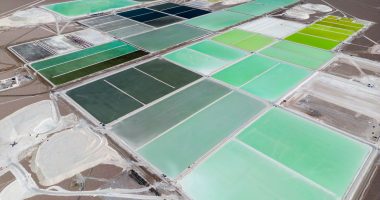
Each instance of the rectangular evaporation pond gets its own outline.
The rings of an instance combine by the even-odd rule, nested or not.
[[[281,97],[288,93],[288,92],[299,84],[309,76],[312,72],[307,69],[285,64],[279,64],[268,71],[262,74],[258,77],[252,80],[243,86],[242,89],[252,94],[273,102],[277,100]]]
[[[66,94],[84,109],[102,123],[108,123],[126,114],[143,106],[142,104],[132,98],[103,80],[99,80],[71,90],[66,93]]]
[[[161,61],[153,60],[138,66],[133,69],[124,71],[106,78],[106,80],[130,95],[141,102],[147,104],[187,84],[200,77],[187,70],[180,70],[180,67],[164,60]],[[176,80],[185,82],[183,83],[176,83]],[[152,68],[157,67],[157,70]],[[146,69],[141,71],[141,68]],[[148,73],[144,71],[149,70]],[[180,78],[175,76],[182,76]]]
[[[187,19],[189,19],[193,18],[203,15],[208,14],[211,12],[209,11],[198,9],[194,9],[186,12],[179,13],[176,15]]]
[[[140,47],[151,52],[154,52],[166,49],[182,43],[186,41],[194,39],[200,37],[209,33],[209,32],[193,27],[182,24],[176,24],[170,26],[151,31],[134,36],[124,39],[127,42]]]
[[[347,30],[355,31],[355,32],[360,30],[361,29],[363,28],[361,27],[353,27],[340,24],[338,24],[328,21],[319,21],[315,23],[315,24],[327,26],[338,28],[339,28]]]
[[[194,26],[208,30],[213,31],[218,31],[234,25],[242,22],[247,20],[251,18],[251,16],[227,11],[219,11],[211,13],[188,20],[184,23]]]
[[[298,2],[300,0],[255,0],[256,3],[272,5],[278,7],[284,7]]]
[[[166,83],[175,88],[180,88],[200,78],[201,78],[201,76],[177,65],[167,61],[163,59],[157,59],[150,61],[140,65],[136,67],[135,68]]]
[[[143,8],[135,10],[129,11],[128,11],[121,13],[119,13],[119,15],[144,23],[151,26],[158,27],[164,26],[175,23],[183,20],[182,19],[182,18],[171,16],[167,14],[144,8]]]
[[[331,23],[342,26],[341,28],[343,28],[349,30],[359,30],[364,27],[364,25],[359,23],[356,23],[352,21],[350,22],[345,20],[335,19],[328,19],[326,18],[320,21],[321,22]]]
[[[278,108],[274,108],[254,122],[237,136],[238,139],[265,155],[276,161],[282,166],[284,166],[310,182],[319,185],[334,194],[336,200],[343,197],[355,179],[369,155],[372,149],[370,146],[350,138],[300,117]]]
[[[88,28],[90,29],[86,29],[74,32],[67,35],[73,38],[72,40],[74,41],[78,40],[78,38],[76,40],[75,37],[80,37],[79,38],[79,41],[81,39],[91,44],[91,46],[104,44],[105,43],[110,42],[116,40],[107,34],[93,29]]]
[[[228,136],[265,108],[265,104],[259,101],[253,99],[240,93],[232,92],[222,98],[218,101],[210,105],[190,118],[171,129],[164,134],[137,150],[145,159],[162,171],[162,173],[171,178],[175,178],[188,167],[209,151],[216,145]]]
[[[200,76],[171,63],[163,60],[156,59],[118,73],[102,79],[71,90],[67,93],[70,97],[102,123],[109,123],[140,107],[157,99],[201,77]],[[95,87],[100,84],[103,85],[107,85],[107,90],[101,87]],[[114,93],[119,96],[113,96]],[[109,97],[106,93],[110,93]]]
[[[300,33],[296,33],[285,38],[285,40],[291,41],[302,44],[308,45],[313,47],[322,48],[320,49],[330,50],[334,48],[340,44],[340,41],[339,41],[328,39],[323,38],[316,36],[305,34],[298,32]]]
[[[330,16],[326,16],[325,19],[331,19],[329,20],[334,19],[335,20],[340,19],[344,21],[352,22],[354,19],[352,18],[344,17],[340,17],[333,15],[328,15]]]
[[[351,21],[345,20],[348,18],[342,18],[334,16],[331,17],[329,16],[315,23],[327,26],[339,28],[354,31],[358,31],[364,27],[364,25],[363,24],[354,22],[353,20]]]
[[[273,102],[277,100],[297,85],[308,76],[311,74],[311,71],[293,66],[280,63],[280,62],[264,57],[257,55],[253,55],[217,73],[212,77],[238,87],[242,87],[242,89],[250,93]]]
[[[119,13],[117,15],[124,17],[129,18],[133,17],[147,14],[156,12],[154,11],[149,9],[143,8],[139,8],[141,9],[136,9],[132,10]]]
[[[259,34],[249,32],[242,30],[236,29],[231,30],[220,35],[214,37],[212,40],[237,48],[247,51],[253,52],[263,48],[269,45],[275,41],[275,39]]]
[[[31,64],[32,69],[33,68],[52,83],[56,85],[62,84],[67,82],[93,73],[131,60],[141,56],[146,55],[146,52],[141,51],[132,46],[119,41],[108,43],[94,47],[50,59]]]
[[[182,17],[188,19],[203,15],[210,13],[209,11],[199,9],[191,7],[185,6],[180,5],[171,3],[166,3],[158,5],[150,7],[149,6],[150,9],[157,10],[162,12],[171,14]]]
[[[311,27],[307,27],[307,28],[300,30],[299,33],[301,33],[315,36],[332,40],[341,41],[343,41],[347,39],[350,35],[350,34],[339,33],[327,30],[316,28]]]
[[[167,98],[152,106],[147,108],[140,112],[124,120],[113,126],[112,131],[116,133],[120,137],[131,147],[134,149],[138,148],[147,143],[153,139],[198,111],[204,108],[211,103],[217,100],[228,93],[231,90],[208,80],[204,80],[172,96]],[[165,112],[161,111],[165,110]]]
[[[259,16],[273,11],[279,8],[281,8],[277,6],[272,4],[260,3],[252,2],[250,2],[246,3],[232,7],[226,10],[248,15],[255,16]]]
[[[73,18],[103,12],[109,11],[114,9],[118,9],[130,7],[140,3],[135,1],[129,0],[77,0],[75,1],[70,1],[66,2],[47,5],[43,6],[45,8],[51,11],[67,17]]]
[[[286,200],[337,200],[336,196],[331,194],[309,182],[299,175],[283,167],[271,159],[252,148],[236,140],[228,143],[189,173],[179,183],[190,198],[200,200],[226,200],[237,199],[246,200],[250,199],[267,200],[279,199]]]
[[[38,71],[55,65],[61,63],[63,63],[69,60],[73,60],[97,53],[105,50],[119,47],[125,45],[125,43],[121,41],[116,40],[116,41],[111,42],[101,45],[96,46],[79,51],[64,55],[45,60],[33,63],[32,66],[34,69]]]
[[[237,60],[247,55],[247,52],[242,51],[218,44],[218,43],[208,40],[206,40],[199,43],[178,50],[168,54],[164,55],[164,59],[165,58],[186,68],[203,74],[208,75],[229,63]]]
[[[254,32],[270,36],[276,38],[283,38],[298,31],[306,26],[306,25],[299,23],[291,21],[284,20],[276,18],[269,17],[265,17],[249,22],[248,22],[238,27],[240,29],[247,31]]]
[[[177,7],[180,6],[180,5],[172,3],[162,3],[164,4],[155,5],[147,8],[159,11],[165,10],[171,8]]]
[[[265,57],[254,54],[218,72],[212,76],[214,78],[232,85],[238,87],[240,87],[256,77],[279,64],[279,62]]]
[[[60,35],[56,36],[40,40],[37,42],[40,45],[47,47],[48,49],[53,51],[56,55],[72,52],[72,51],[79,50],[81,46],[76,43],[75,43],[64,35]]]
[[[343,29],[329,26],[318,24],[313,24],[309,26],[308,27],[308,28],[319,29],[319,30],[323,30],[331,32],[338,33],[346,35],[351,35],[355,33],[355,31]]]
[[[129,19],[123,19],[121,20],[114,21],[107,23],[95,26],[94,28],[95,28],[102,31],[107,32],[118,29],[135,25],[138,23],[134,21]]]
[[[135,24],[137,25],[130,26],[123,28],[115,30],[108,32],[110,34],[118,38],[125,38],[134,35],[140,34],[140,33],[149,31],[155,29],[152,27],[147,25],[141,24]]]
[[[53,55],[54,54],[39,45],[33,42],[29,43],[27,43],[16,45],[9,48],[14,51],[17,55],[21,57],[24,62],[30,62],[42,59],[49,57]]]
[[[144,22],[145,24],[156,27],[160,27],[168,25],[182,21],[184,19],[178,18],[180,17],[170,16],[165,16],[167,17],[163,17],[159,18],[149,21]]]
[[[166,14],[160,12],[152,11],[153,12],[141,15],[130,17],[130,19],[132,19],[136,21],[143,22],[144,22],[156,19],[167,16],[170,16]]]
[[[269,47],[259,52],[261,54],[268,56],[285,61],[291,63],[303,66],[315,70],[319,68],[324,64],[330,60],[334,55],[333,53],[319,49],[295,43],[288,41],[280,41]]]
[[[104,16],[96,17],[79,21],[79,23],[89,26],[94,26],[98,25],[115,21],[119,20],[124,19],[123,17],[116,15],[106,15],[108,16]]]
[[[166,10],[161,10],[161,12],[168,13],[174,15],[176,15],[180,13],[186,12],[194,9],[191,7],[179,5],[179,6],[171,8],[165,9]]]

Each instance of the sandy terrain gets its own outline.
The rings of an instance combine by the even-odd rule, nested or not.
[[[16,179],[15,178],[11,172],[8,172],[4,174],[5,175],[0,176],[0,191],[1,191],[12,182]]]
[[[78,126],[72,129],[65,130],[50,137],[49,140],[40,145],[36,153],[32,162],[32,169],[37,174],[39,181],[42,185],[49,186],[60,182],[87,169],[102,163],[111,163],[120,164],[120,166],[126,166],[119,155],[113,149],[109,148],[106,138],[93,132],[87,127]]]
[[[378,165],[375,170],[373,174],[372,178],[370,181],[369,187],[367,188],[366,189],[363,195],[363,199],[361,200],[380,200],[380,194],[379,190],[380,184],[380,165]]]
[[[0,79],[4,79],[13,76],[21,70],[26,71],[20,68],[25,64],[13,55],[7,50],[7,46],[47,37],[55,35],[53,31],[55,26],[51,25],[49,26],[43,26],[32,28],[23,28],[1,32],[0,33]],[[0,92],[0,119],[25,106],[38,101],[49,98],[50,88],[45,81],[38,77],[34,77],[34,80],[27,84],[15,89]],[[81,29],[77,24],[69,27],[63,32],[70,32]],[[32,74],[33,77],[33,72],[29,70]]]
[[[66,0],[11,0],[13,1],[5,0],[0,0],[0,6],[1,4],[0,11],[0,16],[6,15],[16,10],[25,8],[32,5],[38,6],[39,5],[49,4],[54,3],[68,1]]]
[[[283,103],[284,106],[301,112],[324,123],[345,131],[362,138],[370,142],[377,142],[380,134],[380,129],[379,124],[380,116],[376,111],[380,109],[378,102],[380,97],[377,91],[357,83],[329,75],[320,73],[304,85],[294,94]]]

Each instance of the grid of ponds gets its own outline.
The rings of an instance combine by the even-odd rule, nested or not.
[[[132,46],[121,41],[115,40],[115,41],[67,54],[36,62],[30,64],[30,66],[53,85],[60,85],[96,72],[118,65],[148,54],[148,53]]]
[[[281,39],[293,33],[298,31],[306,26],[305,24],[280,19],[271,17],[265,17],[246,23],[238,27],[238,28],[243,30],[252,32],[259,33],[275,38],[277,38]]]
[[[265,108],[267,104],[208,80],[203,80],[160,102],[122,121],[114,127],[114,132],[122,138],[126,143],[135,148],[136,151],[166,175],[172,178],[176,177],[182,172],[216,145],[234,132]],[[162,110],[169,111],[162,114]]]
[[[307,69],[283,63],[273,59],[254,54],[214,74],[213,77],[217,79],[240,88],[252,94],[267,100],[274,102],[298,85],[313,72]]]
[[[95,30],[91,29],[82,30],[52,37],[15,45],[8,47],[14,54],[24,62],[27,63],[44,59],[55,56],[64,54],[83,49],[97,45],[103,44],[114,40],[113,38],[105,34]]]
[[[256,0],[250,2],[232,7],[226,10],[228,10],[234,12],[240,13],[253,16],[258,16],[272,12],[280,8],[293,4],[297,2],[297,0]]]
[[[376,88],[364,87],[375,83],[361,76],[377,76],[376,67],[364,65],[360,60],[361,70],[347,74],[340,67],[352,62],[333,64],[332,60],[336,54],[330,50],[365,27],[351,19],[329,16],[309,26],[299,23],[271,17],[265,17],[240,25],[251,18],[272,12],[297,2],[293,0],[257,0],[215,12],[172,3],[162,3],[115,14],[83,19],[80,23],[120,39],[90,45],[84,49],[64,48],[55,50],[59,56],[32,63],[30,66],[52,83],[58,85],[134,59],[152,52],[158,52],[203,37],[210,36],[198,42],[189,44],[103,77],[98,78],[66,90],[64,96],[94,122],[110,127],[109,134],[137,154],[150,165],[153,170],[177,182],[189,197],[195,199],[283,199],[287,200],[310,199],[343,199],[357,179],[373,150],[370,145],[347,136],[346,132],[373,143],[379,132],[379,108],[375,101],[378,97]],[[63,6],[54,11],[69,15],[83,15],[83,10],[64,11]],[[93,12],[100,12],[115,6],[107,5],[96,7]],[[214,33],[235,25],[239,26],[220,33]],[[316,37],[324,42],[314,42],[308,37]],[[343,96],[356,102],[349,105]],[[355,78],[359,81],[353,83],[346,80]],[[345,133],[329,127],[341,128]],[[325,40],[337,42],[327,44]],[[303,39],[298,35],[308,35]],[[45,42],[44,48],[51,43]]]
[[[241,50],[222,45],[215,42],[211,40],[206,40],[196,44],[186,47],[170,53],[164,56],[165,58],[186,68],[203,74],[208,75],[217,70],[228,64],[240,59],[248,54],[248,53]]]
[[[113,36],[151,52],[159,51],[203,36],[209,34],[209,32],[204,30],[176,22],[183,21],[183,19],[176,17],[170,19],[166,17],[160,17],[162,13],[157,12],[144,8],[135,10],[129,11],[115,15],[104,16],[80,21],[80,23],[87,25],[98,30],[104,31]],[[153,13],[158,13],[160,16],[154,16],[156,20],[151,20],[143,22],[142,19],[145,15],[146,19],[151,19],[153,18],[140,13],[144,13],[147,11],[149,15]],[[137,19],[131,17],[136,16],[141,18]],[[130,16],[130,19],[122,16]]]
[[[321,20],[285,38],[287,40],[323,49],[328,50],[334,49],[337,46],[363,28],[365,28],[363,24],[355,21],[354,19],[334,16],[327,16]]]
[[[309,79],[313,80],[316,71],[328,64],[335,54],[322,49],[282,39],[306,27],[303,24],[265,17],[242,25],[217,35],[172,51],[152,61],[67,91],[67,95],[100,122],[110,124],[112,135],[137,153],[159,173],[178,182],[189,197],[196,199],[272,199],[279,195],[289,200],[300,199],[342,199],[346,194],[372,152],[372,147],[327,127],[301,117],[289,111],[303,112],[302,103],[318,102],[311,99],[294,101],[289,93],[294,90],[299,93],[305,93],[300,84]],[[163,77],[149,74],[162,81],[160,86],[154,84],[147,86],[139,81],[126,78],[132,69],[143,69],[146,64]],[[181,79],[191,77],[177,88],[162,87],[166,83],[173,84],[172,79]],[[186,73],[166,75],[162,70],[168,66],[187,71]],[[149,31],[137,36],[142,44],[150,38],[142,35],[155,31]],[[286,108],[271,108],[271,104],[278,104]],[[274,23],[269,27],[262,24],[269,21]],[[306,107],[304,112],[309,113],[311,107]],[[179,23],[167,27],[187,25]],[[362,124],[374,121],[370,118]],[[371,110],[380,110],[372,105]],[[329,95],[321,93],[318,97]],[[368,131],[367,126],[360,129]],[[283,33],[276,33],[283,28]],[[331,87],[326,83],[325,88]],[[281,101],[284,97],[288,101]],[[320,83],[319,78],[315,83]]]
[[[114,10],[121,9],[137,5],[142,3],[142,2],[130,0],[75,0],[71,1],[41,6],[44,8],[65,17],[70,18],[74,18],[86,16],[90,15],[109,11]]]
[[[317,48],[306,46],[301,44],[295,43],[288,41],[284,40],[274,44],[268,48],[259,51],[260,54],[284,61],[311,69],[315,70],[320,68],[324,64],[333,58],[334,54],[331,52],[322,50]]]
[[[118,13],[115,15],[109,15],[86,19],[80,21],[82,24],[107,33],[119,39],[120,39],[151,52],[159,51],[208,34],[209,32],[198,28],[182,24],[180,23],[188,19],[211,13],[209,11],[173,3],[164,3],[148,7],[136,9]]]
[[[249,32],[242,30],[238,29],[234,29],[230,31],[229,31],[217,36],[213,37],[213,40],[229,46],[235,47],[246,51],[253,52],[263,48],[269,45],[275,41],[276,40],[272,38],[267,36],[256,33]]]
[[[96,118],[100,123],[109,123],[125,115],[158,99],[200,78],[200,76],[176,65],[160,59],[156,59],[118,73],[84,85],[71,90],[67,94],[75,101],[82,106],[85,110]]]
[[[313,199],[317,200],[322,199],[342,199],[354,179],[371,151],[371,147],[347,137],[288,112],[275,107],[249,125],[234,138],[227,143],[183,178],[180,182],[185,191],[194,199],[246,199],[274,199],[278,198],[292,200]]]
[[[207,35],[209,32],[204,30],[183,24],[175,24],[166,27],[154,30],[137,35],[123,39],[127,42],[142,48],[143,49],[151,52],[155,52],[163,50],[197,38]]]

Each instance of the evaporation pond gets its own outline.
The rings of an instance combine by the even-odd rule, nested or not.
[[[138,153],[169,177],[174,178],[182,172],[189,166],[209,151],[219,143],[257,114],[265,107],[264,103],[237,92],[232,92],[224,96],[189,118],[166,132],[159,137],[138,149]]]
[[[202,36],[208,34],[208,32],[201,29],[189,26],[182,24],[176,24],[151,31],[134,36],[124,39],[126,41],[132,44],[140,47],[151,52],[159,51],[179,44],[189,40],[191,40]]]
[[[231,141],[224,146],[203,163],[202,163],[180,181],[181,186],[184,190],[191,198],[199,200],[229,200],[233,199],[246,200],[258,199],[263,200],[271,200],[275,199],[290,200],[336,200],[336,197],[333,196],[307,182],[307,181],[279,165],[269,158],[239,142],[235,141]]]
[[[222,43],[226,45],[241,49],[247,51],[252,52],[260,49],[265,47],[269,45],[275,41],[273,38],[259,34],[246,31],[237,29],[236,29],[229,31],[217,36],[215,36],[212,40]]]
[[[356,177],[371,151],[371,147],[365,144],[300,117],[279,108],[276,108],[271,110],[252,124],[237,136],[238,139],[286,167],[292,170],[307,179],[321,186],[330,191],[339,197],[343,197],[346,192]]]
[[[211,13],[205,15],[194,18],[186,21],[187,24],[201,28],[212,31],[217,31],[242,22],[247,20],[251,18],[251,16],[227,11],[219,11]]]
[[[130,146],[134,149],[140,147],[170,128],[196,112],[230,92],[231,90],[218,84],[207,80],[203,80],[176,94],[122,121],[114,126],[112,130],[118,135]],[[167,112],[162,112],[163,109]]]
[[[248,53],[241,50],[229,47],[210,40],[206,40],[196,44],[183,48],[165,55],[164,57],[169,60],[191,70],[207,75],[229,63],[236,61],[241,58],[247,55]]]
[[[68,96],[70,97],[78,104],[99,121],[103,123],[108,123],[145,105],[177,89],[182,87],[199,78],[200,76],[176,65],[160,59],[156,59],[118,73],[73,89],[67,92]]]
[[[334,55],[333,53],[319,49],[295,43],[288,41],[280,41],[269,47],[259,52],[261,54],[285,61],[291,63],[303,66],[314,70],[319,68],[333,57]]]
[[[273,108],[246,128],[235,138],[218,150],[181,179],[180,183],[187,194],[193,199],[206,200],[250,199],[270,200],[275,199],[294,200],[331,200],[342,199],[348,189],[358,174],[372,149],[371,147],[300,117],[278,108]]]
[[[53,4],[43,6],[47,9],[60,14],[66,17],[78,17],[91,14],[108,11],[114,9],[119,9],[129,7],[140,3],[135,1],[129,0],[74,0],[76,1],[71,1]]]
[[[54,85],[59,85],[85,76],[107,68],[109,68],[134,59],[147,54],[147,53],[121,41],[112,42],[64,55],[34,63],[31,66]]]
[[[288,91],[296,86],[303,80],[311,74],[311,71],[304,68],[288,65],[272,59],[258,55],[252,55],[224,69],[213,75],[213,77],[217,79],[241,88],[250,93],[273,102],[280,98],[281,96],[285,95]]]

